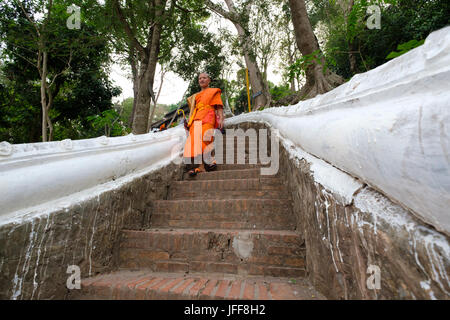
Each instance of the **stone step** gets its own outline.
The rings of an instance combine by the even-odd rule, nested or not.
[[[217,162],[217,163],[224,164],[261,164],[262,162],[258,152],[255,152],[251,153],[248,151],[239,151],[235,150],[233,154],[228,154],[230,153],[224,151],[222,155],[216,153],[215,155],[214,155]],[[265,159],[266,163],[270,160],[270,155],[265,154],[267,156],[261,159]],[[268,161],[266,157],[269,157]],[[254,160],[251,163],[250,160]]]
[[[168,199],[245,199],[255,198],[278,199],[289,199],[289,193],[286,186],[282,185],[280,179],[276,178],[250,178],[246,179],[211,180],[189,181],[177,181],[172,183],[169,188]]]
[[[214,142],[214,146],[217,148],[223,147],[221,148],[225,149],[228,147],[226,146],[235,148],[244,146],[246,150],[247,149],[257,149],[260,147],[260,143],[257,138],[257,141],[252,141],[252,143],[249,142],[247,137],[245,143],[243,143],[240,140],[238,145],[238,139],[234,139],[234,141],[229,141],[232,143],[228,143],[227,139],[225,137],[220,145],[219,140],[220,139],[216,139]],[[266,146],[270,151],[270,141],[266,139]],[[262,145],[262,141],[261,141],[261,147]]]
[[[195,212],[178,211],[166,212],[154,211],[151,217],[151,224],[152,228],[188,228],[211,229],[254,229],[267,230],[271,229],[276,230],[294,230],[296,226],[295,218],[291,212],[287,213],[281,213],[276,211],[272,212],[263,213],[251,211],[241,212],[211,212],[207,213],[203,212]]]
[[[216,171],[238,170],[251,169],[260,169],[261,167],[265,167],[265,165],[259,164],[218,164],[217,167]]]
[[[217,191],[213,189],[204,192],[196,191],[192,191],[188,192],[184,191],[181,191],[177,193],[171,192],[168,199],[173,200],[187,200],[194,199],[198,200],[205,199],[285,199],[286,201],[290,198],[284,189],[283,191],[281,186],[278,190],[233,190]]]
[[[212,189],[219,191],[236,190],[277,190],[281,187],[285,187],[281,179],[277,177],[271,177],[260,176],[252,177],[248,172],[254,171],[255,173],[259,173],[259,169],[254,169],[250,170],[231,170],[225,171],[204,173],[205,176],[208,175],[209,179],[205,179],[184,181],[175,181],[171,183],[170,188],[175,191],[184,191],[187,189],[194,189],[201,191],[206,191]],[[238,172],[236,176],[232,174]]]
[[[120,268],[136,270],[143,269],[149,269],[155,272],[215,272],[235,274],[245,274],[266,276],[299,277],[305,275],[305,249],[303,241],[297,233],[292,231],[262,230],[219,230],[197,229],[151,229],[144,231],[123,230],[122,234],[123,238],[120,246],[119,261]]]
[[[277,176],[261,175],[261,168],[251,168],[243,169],[237,169],[221,170],[206,172],[202,172],[193,177],[189,176],[187,172],[184,175],[184,180],[188,181],[205,180],[213,180],[236,179],[240,179],[263,178],[273,178]],[[281,183],[281,181],[278,182]]]
[[[81,290],[72,290],[69,297],[72,301],[77,299],[90,300],[211,300],[326,300],[323,296],[315,290],[306,279],[282,279],[255,277],[243,277],[225,274],[190,274],[176,273],[170,274],[147,271],[132,272],[128,271],[120,271],[112,273],[101,275],[81,280]],[[227,310],[219,313],[229,314]]]
[[[245,148],[238,148],[236,144],[233,148],[227,149],[227,147],[225,145],[222,149],[223,154],[231,153],[232,151],[234,154],[243,153],[249,154],[252,153],[258,155],[259,149],[260,148],[256,148],[252,147],[250,149],[247,145]],[[218,152],[219,148],[216,148],[214,149],[216,153]],[[270,152],[270,149],[269,150]]]
[[[254,212],[263,215],[275,214],[292,216],[292,203],[289,201],[278,199],[216,199],[194,200],[156,200],[152,202],[153,207],[151,212],[160,214],[182,212],[197,214],[201,213],[224,214],[245,214],[249,212]]]
[[[215,159],[218,166],[222,165],[237,166],[242,166],[241,169],[248,169],[255,166],[259,167],[264,166],[270,167],[270,159],[263,163],[259,157],[254,158],[250,159],[249,155],[245,154],[243,158],[239,158],[236,156],[232,157],[228,157],[224,156],[220,158],[221,157],[216,157]],[[195,167],[199,165],[199,163],[190,163],[186,165],[192,166],[196,166]]]

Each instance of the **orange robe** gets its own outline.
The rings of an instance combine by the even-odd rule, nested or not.
[[[189,129],[189,136],[186,142],[184,150],[184,158],[194,158],[203,154],[208,145],[213,142],[213,137],[206,137],[205,134],[210,129],[211,134],[216,127],[215,105],[223,106],[221,98],[221,90],[217,88],[208,88],[188,98],[188,102],[190,105],[190,115],[188,123]],[[196,130],[194,133],[194,128],[198,128]]]

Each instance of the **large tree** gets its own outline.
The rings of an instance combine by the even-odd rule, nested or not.
[[[277,48],[281,59],[279,62],[279,67],[283,73],[283,77],[289,81],[290,85],[290,89],[292,93],[295,93],[300,86],[301,80],[299,75],[289,75],[289,67],[294,64],[296,60],[300,58],[300,54],[296,42],[289,5],[285,0],[278,1],[281,11],[276,24],[276,29],[280,34],[280,42]]]
[[[157,93],[153,89],[157,64],[161,65],[164,70],[171,71],[184,75],[186,69],[199,68],[201,64],[198,60],[208,60],[213,53],[205,55],[201,41],[204,41],[205,28],[201,28],[197,23],[205,20],[209,15],[203,4],[203,0],[153,0],[149,1],[133,0],[120,1],[116,0],[108,0],[103,7],[103,12],[110,17],[105,29],[115,46],[119,54],[125,54],[127,61],[131,67],[134,92],[134,106],[132,114],[132,129],[134,133],[139,134],[148,132],[149,126],[155,113]],[[190,66],[183,65],[179,62],[179,58],[183,59],[187,55]]]
[[[162,30],[166,20],[169,19],[174,9],[174,0],[169,7],[166,0],[161,0],[147,1],[144,3],[135,2],[131,10],[125,11],[118,0],[112,0],[112,7],[117,18],[121,25],[131,47],[132,57],[136,56],[137,62],[133,69],[133,76],[135,77],[136,103],[133,118],[132,131],[136,134],[148,133],[148,122],[151,103],[155,98],[153,87],[157,62],[160,51]],[[130,21],[133,21],[135,14],[139,20],[134,27]]]
[[[240,48],[245,60],[246,66],[249,72],[249,76],[253,94],[256,95],[255,100],[256,109],[270,105],[271,99],[269,89],[266,81],[265,81],[257,62],[257,56],[252,39],[253,35],[250,29],[249,22],[250,14],[254,0],[244,0],[240,7],[235,6],[234,0],[224,0],[228,9],[226,9],[210,0],[204,0],[209,9],[232,22],[236,29],[240,40]]]
[[[306,82],[299,94],[300,98],[310,98],[329,91],[335,87],[343,83],[343,79],[334,73],[328,68],[326,68],[326,62],[316,37],[313,31],[308,15],[305,0],[289,0],[291,11],[292,20],[294,27],[295,34],[297,45],[302,55],[309,58],[308,64],[305,71],[306,75]]]

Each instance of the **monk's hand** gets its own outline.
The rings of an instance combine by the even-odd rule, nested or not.
[[[224,121],[223,117],[219,116],[218,121],[218,127],[221,131],[223,128]]]

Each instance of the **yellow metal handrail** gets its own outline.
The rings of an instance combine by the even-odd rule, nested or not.
[[[246,70],[246,80],[247,88],[248,104],[249,112],[251,112],[251,101],[250,97],[249,82],[248,67]]]

